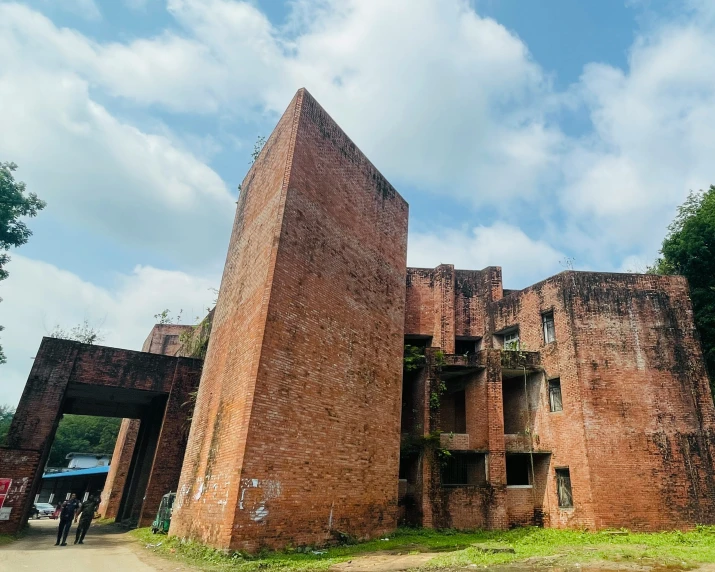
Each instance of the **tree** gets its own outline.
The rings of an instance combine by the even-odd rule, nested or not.
[[[711,185],[707,191],[691,192],[685,201],[678,209],[676,217],[668,228],[668,233],[662,244],[659,257],[648,272],[655,274],[677,274],[685,276],[689,282],[695,323],[700,335],[702,348],[713,394],[715,396],[715,186]]]
[[[5,270],[5,265],[9,262],[10,258],[7,252],[11,247],[19,247],[27,242],[32,233],[20,217],[33,217],[46,206],[46,203],[38,198],[34,192],[25,195],[26,187],[24,182],[15,181],[13,174],[17,168],[16,164],[10,162],[0,163],[0,280],[7,278],[9,273]],[[6,358],[0,345],[0,364],[6,363]],[[0,332],[4,328],[0,326]]]
[[[62,419],[57,430],[48,461],[48,466],[55,467],[67,466],[66,455],[71,452],[94,453],[106,453],[111,455],[114,449],[121,422],[120,418],[110,418],[65,414]]]
[[[8,405],[0,405],[0,445],[4,444],[10,426],[14,415],[15,409]]]
[[[104,334],[97,328],[93,326],[85,319],[82,323],[69,330],[62,328],[58,325],[49,333],[49,337],[76,341],[87,344],[101,343],[104,339]]]

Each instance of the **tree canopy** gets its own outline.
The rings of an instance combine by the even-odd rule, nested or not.
[[[715,186],[711,186],[707,191],[691,192],[686,200],[678,209],[676,217],[668,228],[668,233],[663,242],[659,257],[648,272],[658,274],[677,274],[685,276],[689,282],[695,322],[700,335],[703,352],[710,380],[711,390],[715,396]]]
[[[53,467],[67,466],[66,455],[71,452],[94,453],[107,453],[111,455],[113,451],[121,422],[120,418],[110,418],[65,414],[58,427],[48,461],[48,466]]]
[[[14,415],[14,408],[10,406],[6,405],[0,405],[0,445],[4,444],[8,431]]]
[[[7,252],[11,247],[19,247],[27,242],[32,233],[25,223],[20,219],[24,217],[33,217],[46,206],[45,202],[39,199],[35,193],[26,194],[26,186],[24,182],[15,181],[13,173],[17,168],[16,164],[9,162],[0,162],[0,280],[7,278],[8,273],[5,267],[10,258]],[[0,345],[0,364],[5,363],[6,359]],[[0,332],[4,327],[0,326]]]

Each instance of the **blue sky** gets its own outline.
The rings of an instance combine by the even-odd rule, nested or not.
[[[256,136],[268,135],[296,90],[306,86],[410,203],[409,263],[418,267],[450,262],[462,268],[502,265],[506,287],[522,287],[562,270],[568,257],[578,269],[637,271],[653,260],[673,213],[689,191],[714,183],[715,77],[715,9],[708,0],[601,0],[587,3],[570,0],[269,0],[0,0],[0,133],[0,160],[19,163],[18,177],[49,204],[31,224],[35,234],[27,245],[11,253],[10,278],[0,284],[2,340],[9,362],[0,368],[0,403],[17,401],[40,339],[56,325],[70,327],[85,319],[103,331],[106,344],[138,349],[161,309],[182,310],[188,321],[203,314],[219,284],[239,184],[247,169]]]

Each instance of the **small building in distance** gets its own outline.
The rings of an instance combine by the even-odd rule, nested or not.
[[[68,467],[70,469],[84,469],[98,467],[109,466],[111,461],[112,455],[109,453],[94,454],[96,453],[69,452],[65,458],[69,460]]]

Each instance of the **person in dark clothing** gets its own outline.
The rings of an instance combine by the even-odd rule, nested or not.
[[[85,536],[90,526],[95,513],[99,505],[100,500],[98,496],[94,496],[87,499],[81,506],[78,526],[76,530],[76,535],[74,544],[82,544]]]
[[[55,546],[59,545],[66,546],[66,541],[73,519],[76,521],[77,514],[80,506],[75,494],[73,493],[69,499],[63,503],[59,518],[60,521],[58,530],[57,539]]]

